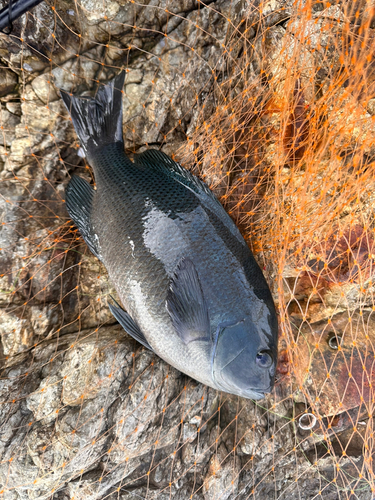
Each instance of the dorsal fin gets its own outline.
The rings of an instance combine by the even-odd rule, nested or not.
[[[153,149],[149,149],[139,154],[134,156],[134,163],[140,163],[147,167],[167,173],[194,191],[198,194],[205,193],[221,207],[222,207],[220,203],[206,184],[201,180],[161,151]]]
[[[187,170],[164,153],[158,150],[150,149],[134,157],[134,162],[144,166],[164,173],[172,177],[198,195],[201,202],[205,209],[212,213],[213,212],[241,243],[246,246],[246,244],[241,235],[238,229],[233,222],[218,199],[205,183]]]

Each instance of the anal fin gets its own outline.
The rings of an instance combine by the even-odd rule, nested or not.
[[[100,249],[98,243],[98,238],[92,233],[91,220],[90,221],[91,216],[92,206],[95,194],[95,190],[88,182],[81,178],[76,176],[73,176],[66,189],[66,204],[67,210],[70,216],[79,229],[82,236],[92,253],[101,260]]]
[[[152,350],[151,346],[150,346],[140,328],[127,312],[123,310],[119,304],[111,296],[111,298],[115,305],[109,303],[109,307],[113,315],[127,333],[144,346],[150,350]]]

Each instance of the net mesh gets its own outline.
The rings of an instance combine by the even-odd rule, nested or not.
[[[375,371],[374,235],[375,111],[374,79],[375,7],[372,1],[260,1],[220,0],[209,3],[194,0],[141,2],[87,0],[63,1],[43,3],[15,22],[10,36],[0,35],[0,214],[1,368],[0,391],[0,498],[7,499],[262,499],[373,499],[374,487],[373,379]],[[175,370],[134,341],[116,323],[107,306],[107,295],[115,293],[102,264],[91,254],[67,214],[64,201],[65,188],[72,174],[94,181],[58,92],[60,88],[80,93],[93,93],[122,69],[127,70],[124,91],[124,139],[129,156],[148,147],[160,148],[207,182],[239,226],[261,266],[272,291],[279,312],[279,357],[276,387],[271,395],[257,403],[206,388]]]

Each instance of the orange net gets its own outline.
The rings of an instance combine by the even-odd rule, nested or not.
[[[375,355],[374,280],[375,97],[374,90],[375,6],[369,1],[342,2],[273,0],[253,3],[243,0],[156,2],[82,0],[78,3],[64,1],[40,5],[15,22],[10,36],[0,35],[0,212],[1,216],[0,245],[0,498],[7,499],[256,499],[372,499],[375,495],[374,473],[373,388]],[[277,383],[271,396],[256,403],[207,388],[175,370],[131,339],[112,318],[105,298],[114,291],[102,264],[91,254],[65,212],[64,189],[73,173],[92,182],[93,178],[58,92],[59,88],[83,94],[110,80],[122,69],[127,71],[124,89],[124,139],[129,155],[148,147],[161,148],[207,182],[236,221],[262,267],[278,307],[280,331]]]

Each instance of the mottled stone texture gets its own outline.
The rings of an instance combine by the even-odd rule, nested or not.
[[[94,91],[99,82],[105,83],[123,67],[127,70],[124,92],[124,138],[129,152],[151,145],[162,146],[165,152],[172,153],[185,144],[203,116],[210,116],[216,104],[211,84],[225,81],[231,65],[242,51],[241,31],[233,28],[257,15],[257,5],[243,0],[217,0],[207,5],[193,0],[136,2],[91,0],[74,1],[62,0],[56,3],[42,3],[29,14],[14,22],[13,36],[0,35],[0,98],[1,102],[0,165],[0,217],[0,293],[1,378],[0,385],[0,497],[5,500],[48,499],[189,499],[309,499],[324,489],[324,498],[333,500],[351,483],[326,485],[335,477],[334,461],[325,458],[325,470],[312,469],[310,451],[317,441],[299,433],[290,419],[294,415],[290,397],[273,409],[272,397],[258,405],[208,389],[182,375],[131,339],[110,316],[105,298],[113,291],[102,265],[92,256],[69,221],[63,201],[65,188],[72,173],[92,179],[79,152],[76,136],[58,94],[58,88],[79,92]],[[280,44],[286,32],[283,22],[293,9],[292,2],[269,2],[263,6],[264,26],[269,28],[266,38],[255,43],[268,65],[278,61]],[[363,458],[358,453],[348,458],[346,478],[353,477]],[[223,49],[238,37],[230,57]],[[368,490],[364,487],[355,498],[368,499]],[[254,58],[254,75],[258,75],[260,66]],[[251,40],[255,35],[254,27],[246,33]]]

